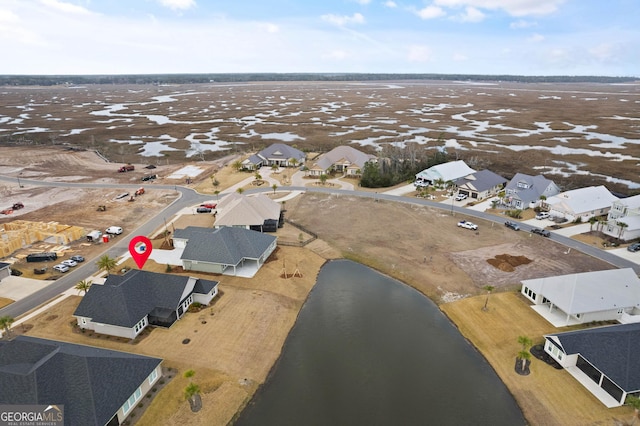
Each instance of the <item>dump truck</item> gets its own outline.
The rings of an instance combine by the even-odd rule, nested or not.
[[[123,166],[118,169],[118,172],[122,173],[125,172],[134,171],[135,169],[134,165],[130,164],[128,164]]]

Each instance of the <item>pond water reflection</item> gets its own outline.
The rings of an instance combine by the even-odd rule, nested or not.
[[[282,355],[267,381],[236,421],[236,425],[521,425],[527,424],[514,399],[486,361],[460,334],[434,303],[410,287],[359,264],[344,260],[328,262],[321,270],[316,284],[285,344]]]

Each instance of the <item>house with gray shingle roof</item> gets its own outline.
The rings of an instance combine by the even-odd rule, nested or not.
[[[501,176],[489,170],[484,169],[457,179],[454,182],[458,189],[458,193],[466,195],[471,199],[476,200],[482,200],[498,194],[503,189],[507,182],[507,180]]]
[[[541,197],[549,198],[559,193],[560,189],[554,182],[541,175],[532,176],[521,173],[517,173],[509,182],[505,188],[505,192],[504,203],[508,206],[512,208],[524,210],[529,208],[540,201]]]
[[[243,168],[250,170],[256,170],[263,166],[294,167],[304,164],[306,157],[305,153],[288,145],[281,143],[277,143],[269,146],[258,153],[251,156],[242,162]]]
[[[137,270],[131,270],[123,275],[109,275],[103,284],[93,284],[83,298],[73,314],[80,328],[94,331],[98,333],[133,339],[145,328],[150,325],[165,327],[169,327],[183,316],[189,306],[195,302],[206,305],[218,294],[218,282],[196,278]]]
[[[640,363],[637,359],[640,355],[640,323],[635,323],[592,328],[562,333],[545,335],[545,341],[544,350],[597,398],[609,408],[616,407],[623,405],[627,396],[631,394],[638,395],[640,391]]]
[[[132,410],[162,376],[161,359],[94,347],[43,339],[21,335],[10,341],[0,341],[0,405],[40,405],[46,407],[52,405],[62,409],[65,425],[118,425],[123,423]]]
[[[266,261],[277,246],[277,237],[252,230],[235,227],[223,227],[213,230],[208,228],[194,227],[188,227],[184,229],[177,229],[174,234],[174,246],[184,248],[181,258],[184,270],[189,270],[212,273],[217,273],[231,275],[239,275],[242,269],[242,276],[253,276]]]
[[[225,196],[218,204],[216,218],[214,226],[217,228],[224,227],[241,227],[262,232],[276,232],[278,227],[282,226],[284,218],[280,204],[263,194],[248,196],[235,192]]]
[[[350,146],[343,145],[335,148],[330,151],[319,156],[308,170],[308,174],[312,176],[320,176],[335,171],[350,176],[356,176],[360,175],[366,163],[377,160],[376,156],[364,153]]]

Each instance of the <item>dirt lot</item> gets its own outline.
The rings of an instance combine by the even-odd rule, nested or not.
[[[452,216],[449,211],[417,206],[344,196],[330,196],[309,193],[287,203],[289,218],[315,232],[331,246],[339,250],[343,256],[364,263],[407,283],[439,303],[446,302],[481,292],[483,286],[492,285],[501,290],[515,289],[522,279],[602,269],[611,269],[611,265],[575,251],[565,254],[566,248],[550,240],[473,219],[480,226],[477,232],[455,226],[464,216],[457,214]],[[503,254],[527,257],[531,263],[515,267],[513,272],[506,272],[490,264],[488,260]]]

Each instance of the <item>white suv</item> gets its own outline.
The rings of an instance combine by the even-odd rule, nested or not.
[[[537,214],[535,218],[538,220],[548,219],[550,216],[551,215],[547,212],[541,212]]]
[[[64,264],[58,264],[54,266],[53,265],[53,269],[59,272],[64,273],[70,270],[69,266],[68,266]]]

